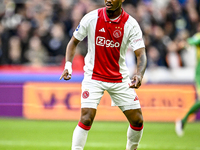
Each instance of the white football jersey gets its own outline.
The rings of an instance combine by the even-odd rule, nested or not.
[[[129,78],[129,72],[126,66],[125,61],[126,52],[129,45],[131,46],[134,51],[140,48],[145,47],[143,39],[141,30],[137,22],[134,18],[129,15],[123,10],[121,15],[117,19],[113,21],[109,19],[106,13],[106,9],[105,7],[93,11],[85,15],[80,22],[76,30],[74,31],[73,36],[81,42],[87,35],[88,39],[88,52],[85,58],[84,74],[84,78],[98,80],[100,81],[118,83]]]

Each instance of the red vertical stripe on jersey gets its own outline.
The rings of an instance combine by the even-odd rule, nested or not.
[[[111,21],[108,17],[106,13],[106,8],[102,8],[98,10],[98,17],[95,34],[95,55],[94,66],[93,70],[92,79],[108,82],[122,82],[122,76],[120,72],[119,73],[120,68],[119,63],[120,54],[120,50],[124,33],[124,27],[125,23],[128,19],[129,15],[123,11],[121,16],[116,20],[115,21]]]

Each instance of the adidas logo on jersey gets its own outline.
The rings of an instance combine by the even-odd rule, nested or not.
[[[98,31],[100,32],[105,32],[105,29],[103,28]]]

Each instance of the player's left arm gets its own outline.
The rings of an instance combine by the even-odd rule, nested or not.
[[[147,63],[147,59],[146,55],[145,48],[141,48],[134,51],[134,52],[136,56],[137,62],[137,69],[136,73],[133,77],[130,85],[128,86],[131,88],[139,88],[141,85],[144,74],[146,67]]]

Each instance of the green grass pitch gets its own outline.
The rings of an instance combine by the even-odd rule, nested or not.
[[[56,121],[28,120],[22,119],[0,118],[0,150],[70,150],[71,144],[71,140],[74,128],[77,124],[77,121]],[[142,139],[139,146],[138,150],[200,150],[200,122],[188,123],[185,129],[185,133],[183,137],[177,137],[174,131],[174,123],[160,123],[144,122],[144,131]],[[126,140],[126,131],[129,124],[126,122],[101,122],[95,121],[89,133],[86,145],[84,150],[125,150]]]

